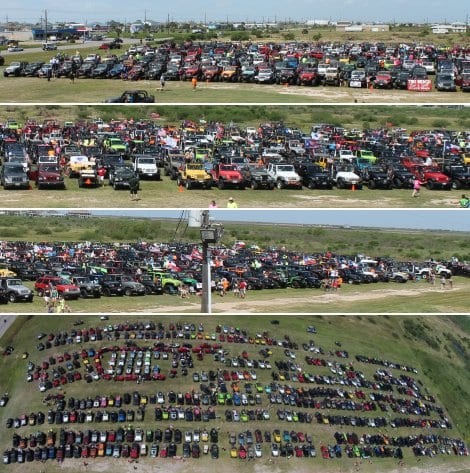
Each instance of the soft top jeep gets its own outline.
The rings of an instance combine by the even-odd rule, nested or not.
[[[177,181],[178,185],[184,185],[188,190],[196,186],[200,186],[207,189],[212,186],[212,176],[207,172],[202,163],[186,163],[179,171]]]

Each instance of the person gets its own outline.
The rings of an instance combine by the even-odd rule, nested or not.
[[[233,291],[233,295],[236,297],[238,297],[240,295],[239,290],[239,285],[238,281],[235,280],[233,283],[232,287]]]
[[[193,76],[191,81],[194,92],[195,91],[197,87],[197,77],[195,76]]]
[[[461,208],[469,208],[470,204],[470,199],[464,194],[462,194],[462,196],[460,200],[459,199],[459,204]]]
[[[440,280],[440,287],[441,289],[445,289],[446,287],[446,279],[445,275],[441,275]]]
[[[417,177],[416,176],[413,182],[413,190],[412,197],[418,197],[420,192],[421,184],[421,182],[419,178]]]
[[[211,209],[216,208],[218,207],[215,200],[212,200],[210,204],[209,203],[209,208]]]
[[[241,280],[239,284],[239,290],[240,298],[244,299],[246,296],[247,285],[246,281],[242,280]]]
[[[106,170],[102,165],[98,170],[98,175],[101,187],[102,186],[104,186],[104,180],[106,172]]]
[[[165,77],[163,73],[162,72],[160,79],[160,91],[163,91],[165,86]]]
[[[130,180],[129,181],[129,186],[131,198],[132,201],[137,200],[137,195],[139,187],[139,181],[137,177],[138,176],[132,176]]]
[[[230,197],[228,200],[227,204],[227,208],[233,209],[238,208],[238,206],[234,200],[233,197]]]

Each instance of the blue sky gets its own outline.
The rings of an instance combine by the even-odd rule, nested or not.
[[[467,0],[393,0],[331,0],[327,2],[308,0],[297,0],[293,2],[282,2],[278,0],[260,0],[256,2],[249,0],[210,0],[202,1],[174,0],[170,2],[157,2],[149,0],[141,0],[135,3],[124,0],[102,0],[98,2],[87,0],[77,2],[50,0],[39,2],[32,0],[19,0],[11,2],[2,2],[2,22],[8,14],[10,20],[25,21],[38,21],[47,8],[50,21],[69,21],[88,22],[112,20],[132,22],[145,17],[157,21],[166,21],[168,16],[175,21],[192,19],[198,21],[208,20],[253,21],[268,21],[292,19],[299,20],[315,19],[348,20],[359,21],[416,22],[465,21],[470,8]]]
[[[425,209],[409,209],[351,210],[330,209],[326,210],[298,210],[294,209],[284,210],[271,209],[261,210],[226,210],[219,209],[209,211],[212,218],[216,222],[233,221],[283,223],[341,225],[392,228],[437,229],[456,231],[470,231],[470,209],[449,209],[445,210]],[[122,210],[94,210],[93,214],[121,215],[141,217],[156,217],[179,218],[183,212],[179,209],[169,210]]]

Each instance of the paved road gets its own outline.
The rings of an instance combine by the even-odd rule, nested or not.
[[[57,50],[58,52],[66,50],[74,50],[86,48],[96,48],[105,42],[111,41],[111,38],[106,40],[98,41],[91,41],[71,43],[67,43],[62,45],[59,45]],[[23,51],[11,53],[4,51],[2,53],[6,58],[12,54],[22,54],[34,52],[42,52],[42,42],[26,42],[23,44],[38,44],[38,47],[25,48]],[[140,40],[136,39],[128,38],[123,38],[123,44],[125,45],[140,44]],[[159,39],[159,41],[164,41],[173,39],[170,37],[166,38]]]
[[[0,315],[0,346],[1,344],[1,339],[7,330],[12,324],[16,319],[17,315],[11,314],[13,315]]]

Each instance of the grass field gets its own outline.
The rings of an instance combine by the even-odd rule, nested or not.
[[[110,97],[119,96],[125,89],[145,89],[150,93],[156,95],[156,102],[169,104],[182,103],[278,103],[389,103],[403,104],[410,103],[469,103],[470,95],[459,91],[455,93],[432,92],[420,93],[401,90],[374,90],[328,87],[314,87],[228,83],[199,83],[195,92],[190,82],[168,81],[163,94],[158,91],[160,86],[158,81],[141,80],[136,82],[130,82],[119,80],[79,79],[72,83],[68,78],[54,79],[50,82],[45,79],[3,77],[3,69],[13,61],[18,60],[31,62],[38,61],[48,61],[52,56],[50,52],[25,52],[19,53],[11,53],[6,56],[5,66],[0,68],[0,103],[99,103]],[[82,55],[90,53],[103,54],[97,47],[79,48]]]
[[[396,284],[391,282],[354,286],[345,285],[336,293],[326,293],[320,289],[295,289],[291,288],[259,291],[249,291],[247,299],[243,300],[235,297],[229,293],[225,298],[212,294],[212,313],[219,313],[393,313],[467,313],[470,302],[470,279],[459,277],[454,277],[453,289],[441,290],[438,283],[433,287],[424,280],[417,283]],[[169,295],[149,295],[138,297],[103,297],[99,299],[68,301],[71,312],[76,314],[83,313],[197,313],[201,312],[201,300],[197,295],[187,299]],[[15,313],[46,313],[44,300],[35,296],[33,303],[17,303],[2,307],[2,312]],[[34,289],[34,283],[24,282],[29,287]]]
[[[354,286],[345,285],[338,293],[326,293],[317,289],[289,289],[250,291],[248,300],[240,300],[229,295],[224,298],[213,296],[213,311],[227,313],[323,312],[374,313],[388,312],[401,313],[417,313],[468,312],[470,279],[455,276],[453,289],[444,291],[423,281],[402,284],[388,283]],[[462,261],[470,260],[468,236],[465,232],[418,231],[282,225],[282,237],[278,231],[280,226],[230,223],[225,222],[222,243],[230,247],[238,240],[264,247],[285,245],[291,250],[310,253],[330,251],[336,253],[349,255],[362,254],[394,258],[401,261],[449,260],[454,255]],[[84,220],[72,217],[29,218],[4,216],[0,226],[0,238],[9,240],[42,241],[81,241],[126,242],[144,239],[151,241],[199,241],[197,229],[180,229],[176,232],[177,221],[163,220],[101,217]],[[197,296],[184,300],[171,295],[157,296],[153,295],[143,297],[103,298],[99,300],[87,300],[69,301],[73,313],[137,312],[175,312],[196,313],[200,311],[200,300]],[[17,313],[44,312],[44,302],[36,297],[32,304],[26,303],[9,304],[2,310]]]
[[[340,189],[324,190],[311,190],[305,187],[301,190],[289,189],[276,190],[229,189],[219,190],[216,186],[209,190],[203,189],[181,189],[169,177],[163,176],[161,181],[141,181],[138,201],[131,201],[129,192],[125,190],[115,190],[107,185],[96,189],[79,188],[77,179],[65,178],[66,190],[57,189],[39,190],[33,185],[31,190],[0,190],[0,197],[3,208],[57,208],[124,208],[129,207],[138,209],[147,208],[206,208],[213,199],[221,207],[225,207],[229,197],[233,197],[240,208],[393,208],[456,208],[463,191],[428,190],[424,187],[418,199],[411,197],[412,190],[404,189],[382,190],[369,190],[366,186],[361,190]]]
[[[135,89],[144,89],[156,96],[156,102],[164,104],[191,103],[203,104],[216,103],[271,103],[275,104],[300,103],[393,103],[398,104],[421,103],[469,103],[470,95],[462,92],[448,93],[433,91],[420,93],[403,90],[359,89],[344,87],[314,87],[246,84],[242,83],[210,83],[200,82],[194,91],[190,82],[168,81],[164,91],[160,93],[158,81],[141,80],[136,82],[130,82],[119,80],[77,79],[74,83],[64,78],[54,79],[49,82],[45,79],[31,78],[6,78],[2,76],[0,80],[0,103],[100,103],[109,98],[119,96],[126,90]]]
[[[220,121],[224,123],[233,123],[242,128],[249,126],[257,126],[261,123],[283,121],[287,127],[299,128],[305,133],[310,133],[312,125],[320,123],[327,123],[344,127],[348,129],[354,128],[365,129],[385,127],[401,127],[408,131],[444,128],[463,132],[470,127],[470,109],[465,106],[408,106],[404,105],[392,106],[354,105],[347,106],[327,105],[298,105],[288,106],[252,105],[242,106],[210,105],[202,107],[193,105],[181,106],[166,106],[162,105],[144,106],[101,105],[65,106],[38,106],[32,105],[26,106],[6,105],[0,108],[0,120],[14,120],[23,125],[30,118],[42,124],[45,120],[56,120],[60,126],[65,121],[101,119],[105,121],[128,119],[153,121],[158,125],[179,125],[182,120],[188,119],[198,123],[202,120],[208,121]],[[156,113],[160,118],[155,118]]]
[[[171,322],[203,324],[205,333],[213,333],[217,324],[240,327],[250,335],[266,330],[271,338],[283,339],[286,334],[301,344],[313,338],[316,346],[324,349],[327,354],[319,357],[343,362],[327,352],[338,349],[336,342],[341,342],[341,350],[347,350],[351,360],[358,354],[377,357],[417,368],[418,374],[412,375],[427,393],[434,395],[454,425],[454,429],[434,433],[470,440],[470,422],[469,409],[470,379],[467,375],[469,366],[470,334],[468,330],[468,316],[413,317],[393,316],[368,316],[350,317],[328,316],[278,316],[279,325],[270,325],[271,316],[259,316],[241,319],[233,316],[191,317],[176,315],[161,316],[149,318],[166,326]],[[145,473],[161,468],[172,472],[187,471],[197,473],[218,467],[226,471],[238,471],[241,466],[250,473],[298,471],[302,473],[312,471],[340,472],[412,471],[459,472],[468,471],[469,465],[468,457],[448,457],[444,456],[416,458],[405,448],[403,465],[392,459],[385,460],[375,459],[358,461],[346,458],[324,461],[319,454],[315,459],[270,459],[269,446],[263,443],[263,458],[250,462],[228,459],[228,431],[238,432],[259,429],[272,431],[276,428],[301,430],[312,435],[318,452],[320,445],[333,443],[332,435],[336,430],[363,433],[381,433],[387,435],[420,434],[420,429],[372,429],[309,424],[295,425],[276,420],[275,407],[267,407],[271,412],[271,420],[256,424],[230,423],[218,418],[208,424],[219,429],[219,447],[227,448],[216,463],[205,456],[197,461],[140,459],[137,468]],[[49,356],[75,350],[71,348],[60,347],[40,353],[34,348],[38,332],[56,333],[60,330],[70,331],[75,318],[70,316],[31,317],[21,316],[14,323],[0,341],[1,348],[11,344],[15,349],[12,356],[0,359],[0,387],[11,395],[8,407],[0,410],[0,446],[4,448],[10,444],[12,432],[4,428],[6,417],[47,409],[42,403],[42,395],[33,384],[25,384],[26,361],[40,362]],[[183,392],[199,388],[190,379],[179,376],[159,383],[144,383],[138,386],[100,381],[87,384],[82,381],[67,385],[62,391],[66,398],[118,394],[138,390],[143,394],[151,395],[161,390],[166,394],[170,391]],[[129,471],[130,466],[124,459],[107,459],[87,460],[86,469],[80,460],[67,460],[61,465],[50,461],[41,466],[42,470],[52,473],[65,470],[73,473],[81,471],[113,471],[119,473]],[[259,345],[241,345],[223,343],[231,358],[246,349],[250,358],[258,358]],[[134,422],[133,426],[154,429],[167,427],[168,423],[153,421],[153,406],[149,405],[144,423]],[[305,372],[324,374],[330,373],[327,368],[309,366],[303,361],[305,352],[300,348],[297,353],[297,361]],[[206,355],[203,366],[196,359],[194,371],[217,369],[221,366]],[[366,379],[371,378],[377,366],[354,362],[355,369],[363,372]],[[206,427],[205,425],[176,421],[173,426],[183,431]],[[273,347],[270,359],[274,369],[274,361],[286,360],[282,349]],[[270,370],[256,370],[260,384],[267,384],[271,381]],[[104,325],[95,317],[83,316],[85,327],[95,327]],[[85,424],[74,428],[111,429],[121,425]],[[112,315],[109,323],[125,322],[129,317]],[[16,473],[24,470],[24,465],[10,465],[7,470]],[[37,426],[17,430],[24,435],[38,430]],[[307,325],[314,325],[317,330],[316,336],[305,332]],[[161,361],[162,372],[169,370],[169,362]],[[223,417],[225,406],[217,406],[215,411]],[[21,360],[21,353],[29,351],[29,360]],[[100,344],[91,342],[78,348],[93,346],[97,349]],[[262,407],[267,406],[267,396],[262,394]],[[384,414],[387,419],[396,414],[390,412]],[[335,409],[328,409],[323,413],[334,413]],[[150,320],[147,315],[138,320]],[[41,430],[49,429],[46,423]],[[294,387],[303,385],[293,382]]]

